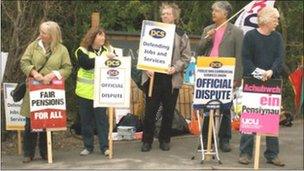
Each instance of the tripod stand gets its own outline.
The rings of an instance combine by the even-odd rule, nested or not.
[[[207,148],[205,151],[204,147],[204,143],[206,143],[207,142],[203,142],[202,131],[202,124],[201,122],[199,110],[196,110],[196,115],[198,119],[198,124],[200,132],[199,140],[201,148],[201,149],[196,150],[197,152],[201,152],[201,159],[202,157],[201,163],[202,165],[206,158],[207,161],[211,159],[210,158],[211,156],[214,160],[215,156],[219,164],[223,164],[222,163],[219,157],[218,150],[217,136],[218,134],[222,118],[222,116],[219,111],[219,108],[215,108],[217,109],[210,109],[209,114],[209,122],[208,131]],[[212,138],[213,136],[214,145],[213,149],[211,149]],[[205,117],[203,113],[202,121],[204,121]],[[192,158],[193,159],[195,158],[195,154]]]

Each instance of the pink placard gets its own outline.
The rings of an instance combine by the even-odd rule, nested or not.
[[[240,126],[240,132],[249,133],[269,134],[274,135],[278,135],[279,131],[279,115],[275,115],[271,114],[264,115],[257,113],[244,113],[241,115]]]

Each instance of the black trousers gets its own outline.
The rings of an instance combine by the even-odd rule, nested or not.
[[[219,139],[219,143],[229,143],[229,141],[231,138],[231,113],[229,109],[228,109],[221,111],[222,115],[223,113],[221,123],[218,134]],[[204,121],[202,127],[202,135],[204,143],[205,144],[207,143],[208,135],[209,117],[210,116],[205,116]],[[213,138],[212,141],[213,143]]]
[[[30,125],[30,118],[26,117],[26,121],[25,128],[23,136],[23,145],[24,157],[30,157],[34,158],[35,156],[35,150],[37,143],[37,137],[38,139],[38,143],[40,155],[43,158],[47,156],[47,141],[46,132],[31,132]]]
[[[171,134],[172,122],[174,114],[174,111],[177,99],[179,93],[179,89],[172,89],[172,76],[167,74],[155,73],[154,84],[153,88],[152,97],[148,97],[149,81],[144,85],[144,91],[146,95],[145,115],[144,120],[143,133],[143,137],[142,141],[146,143],[152,144],[153,142],[155,126],[156,115],[158,110],[161,103],[163,104],[162,119],[161,126],[158,139],[160,143],[164,142],[168,143],[170,142]]]

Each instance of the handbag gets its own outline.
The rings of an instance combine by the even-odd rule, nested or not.
[[[22,99],[23,99],[24,96],[26,91],[26,85],[25,81],[18,83],[14,90],[13,91],[12,90],[10,94],[12,97],[14,102],[18,102]]]
[[[23,99],[24,96],[26,91],[26,81],[27,80],[23,81],[17,84],[17,85],[13,91],[12,90],[10,94],[12,97],[14,102],[18,102],[22,99]],[[48,57],[44,64],[43,65],[38,71],[39,72],[43,69],[47,62],[49,58],[49,55]]]

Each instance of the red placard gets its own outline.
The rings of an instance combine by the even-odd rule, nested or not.
[[[51,81],[51,84],[45,85],[37,81],[32,78],[31,77],[28,81],[30,93],[30,109],[31,129],[34,131],[40,131],[44,129],[58,130],[62,130],[66,129],[66,122],[67,118],[66,113],[66,104],[64,84],[64,80],[59,80],[55,79]]]

